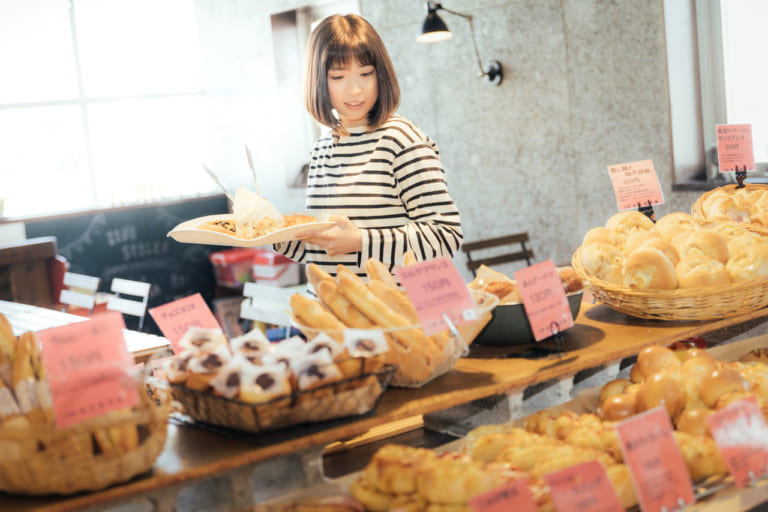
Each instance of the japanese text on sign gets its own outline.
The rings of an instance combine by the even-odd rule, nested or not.
[[[128,375],[133,362],[123,339],[124,321],[120,312],[106,312],[90,320],[44,330],[38,333],[42,346],[42,361],[48,376],[56,424],[60,427],[69,426],[116,409],[134,405],[139,402],[136,384]]]
[[[445,330],[448,326],[445,321],[444,315],[448,316],[454,324],[462,324],[476,319],[478,315],[476,305],[458,270],[449,258],[441,257],[407,266],[399,267],[396,271],[397,276],[405,291],[416,309],[418,317],[425,334],[430,335]]]
[[[553,261],[549,260],[517,271],[514,275],[519,285],[519,289],[523,302],[524,308],[536,340],[540,341],[574,325],[574,323],[569,304],[558,273]]]
[[[740,125],[716,125],[717,141],[719,172],[751,171],[755,171],[755,166],[752,137],[752,129],[750,124],[744,124]]]
[[[220,328],[219,324],[200,294],[199,293],[150,309],[150,313],[165,337],[169,340],[175,352],[179,352],[178,342],[191,327],[210,329]]]
[[[535,503],[531,491],[527,486],[524,479],[518,479],[510,484],[473,497],[469,501],[470,508],[474,512],[506,512],[512,510],[519,512],[535,512],[538,508]]]
[[[619,210],[637,208],[641,206],[650,206],[663,203],[663,195],[652,160],[645,160],[634,162],[607,166],[616,197]]]

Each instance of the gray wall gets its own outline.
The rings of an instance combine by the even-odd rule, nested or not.
[[[423,0],[360,0],[360,11],[377,29],[385,41],[398,74],[403,95],[400,113],[417,123],[439,144],[451,192],[462,214],[466,242],[521,231],[529,231],[537,261],[553,258],[557,264],[568,262],[587,229],[601,224],[618,209],[607,169],[608,165],[652,158],[666,201],[656,208],[657,217],[671,211],[688,211],[700,192],[671,193],[672,163],[663,4],[660,0],[449,0],[444,4],[452,10],[472,14],[482,59],[497,59],[504,65],[504,82],[496,88],[479,79],[467,21],[448,13],[440,13],[455,35],[452,39],[429,46],[414,41],[426,12]],[[274,69],[268,15],[302,3],[266,0],[258,2],[232,1],[227,17],[218,2],[199,0],[201,6],[243,24],[243,14],[253,16],[253,23],[235,51],[255,73],[243,76],[243,88],[260,92],[243,105],[257,113],[268,105],[272,83],[268,70]],[[257,147],[259,172],[270,176],[270,184],[262,186],[283,209],[300,209],[304,199],[300,190],[286,190],[287,172],[270,155],[270,149],[287,142],[275,137],[267,124],[255,122],[247,125],[249,147]],[[231,181],[249,177],[242,170]],[[512,265],[498,269],[511,272],[520,267]],[[463,255],[455,260],[463,268]],[[231,150],[242,154],[242,147]]]

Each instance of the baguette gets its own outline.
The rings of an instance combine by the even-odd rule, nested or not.
[[[30,423],[37,424],[44,424],[47,420],[47,416],[40,406],[37,389],[38,385],[32,366],[29,350],[28,337],[23,335],[22,337],[17,338],[14,348],[14,358],[11,370],[13,390],[22,412],[26,416]]]
[[[403,266],[408,266],[417,263],[418,261],[415,256],[413,252],[409,251],[406,251],[404,255],[403,264]]]
[[[333,280],[324,280],[318,284],[316,291],[320,299],[347,327],[363,329],[370,329],[375,327],[375,324],[358,309],[339,291],[337,283]]]
[[[13,360],[14,349],[16,341],[16,337],[8,320],[1,312],[0,315],[0,351],[4,352],[5,358],[9,361]]]
[[[382,281],[376,280],[371,280],[368,285],[371,292],[385,303],[393,310],[407,319],[411,325],[419,324],[419,320],[416,309],[405,293],[397,288],[392,287]]]
[[[324,281],[330,281],[335,282],[334,278],[328,273],[322,269],[315,263],[308,263],[306,271],[308,280],[314,290],[317,291],[320,283]]]
[[[369,278],[369,282],[377,281],[388,286],[389,287],[398,290],[399,286],[396,280],[392,275],[388,268],[380,261],[373,258],[369,258],[365,265],[366,272]]]
[[[336,316],[324,308],[320,302],[297,293],[291,296],[290,301],[290,306],[300,323],[304,326],[322,331],[338,342],[343,344],[343,330],[347,327]]]
[[[413,325],[409,320],[396,312],[374,294],[370,290],[360,278],[350,271],[340,271],[338,275],[340,292],[365,315],[377,325],[384,328],[401,328]],[[432,341],[428,339],[420,328],[412,329],[399,329],[391,332],[392,336],[405,347],[415,344],[422,348],[427,349],[427,353],[431,353],[435,347]]]

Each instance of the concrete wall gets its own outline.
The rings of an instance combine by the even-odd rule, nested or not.
[[[657,217],[671,211],[688,211],[700,192],[671,193],[672,158],[663,7],[662,0],[449,0],[445,7],[472,15],[482,61],[497,59],[504,65],[504,81],[496,88],[479,79],[467,21],[449,13],[440,13],[455,37],[430,46],[414,41],[425,14],[425,2],[418,0],[360,0],[360,12],[379,30],[393,59],[403,93],[400,113],[417,123],[439,144],[451,192],[462,213],[466,241],[528,230],[537,261],[553,258],[556,263],[567,263],[588,228],[601,224],[618,209],[606,166],[651,158],[661,182],[666,203],[656,208]],[[303,4],[292,1],[263,0],[259,2],[236,0],[224,4],[210,0],[197,0],[202,9],[222,18],[217,34],[240,34],[229,55],[211,54],[211,64],[237,57],[246,71],[240,84],[251,97],[240,106],[253,112],[240,127],[255,154],[260,175],[270,176],[263,186],[281,207],[300,209],[304,200],[300,190],[285,188],[291,170],[283,169],[274,149],[291,143],[275,124],[280,120],[263,118],[281,98],[274,88],[274,65],[268,15]],[[239,158],[234,166],[222,161],[219,168],[239,169],[227,179],[249,181],[241,146],[226,149]],[[223,116],[214,122],[224,129],[235,129]],[[512,265],[498,269],[511,272],[519,268]],[[463,268],[463,255],[455,260]]]

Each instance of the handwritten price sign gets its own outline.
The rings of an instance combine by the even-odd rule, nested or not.
[[[634,416],[618,424],[616,428],[624,461],[629,467],[641,507],[642,512],[656,512],[675,510],[686,504],[692,504],[695,500],[693,490],[685,463],[673,435],[670,421],[665,408],[661,406]]]
[[[477,319],[478,313],[476,305],[458,270],[449,258],[442,257],[398,268],[396,274],[406,293],[415,306],[419,320],[425,333],[429,335],[445,330],[448,326],[443,317],[445,313],[454,325],[459,325]]]
[[[550,487],[550,491],[558,512],[624,512],[625,508],[621,504],[612,484],[608,477],[604,468],[596,459],[592,461],[574,466],[545,475],[544,479]]]
[[[750,123],[740,125],[716,125],[718,157],[719,168],[720,172],[749,171],[755,171],[755,165],[752,138],[752,131]]]
[[[715,441],[737,486],[745,487],[765,473],[768,462],[768,429],[763,415],[754,396],[750,396],[713,413],[706,418]]]
[[[663,194],[651,159],[634,162],[608,166],[609,173],[611,178],[619,210],[624,210],[664,203]]]
[[[163,334],[170,342],[175,353],[180,353],[178,342],[190,327],[208,328],[217,329],[221,326],[199,293],[148,310]]]
[[[523,302],[524,308],[536,340],[540,341],[574,325],[574,322],[563,286],[553,260],[548,260],[514,272]]]
[[[124,322],[121,312],[107,312],[96,316],[90,320],[44,330],[38,333],[42,346],[42,361],[48,375],[56,424],[60,427],[69,426],[120,408],[129,407],[139,403],[136,383],[128,377],[133,361],[126,348],[123,336]]]
[[[507,512],[511,511],[520,512],[536,512],[538,508],[535,503],[531,492],[523,479],[519,479],[510,484],[473,497],[469,500],[468,504],[473,512]]]

